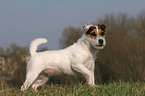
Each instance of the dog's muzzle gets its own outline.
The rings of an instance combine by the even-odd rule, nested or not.
[[[105,38],[104,40],[102,39],[98,39],[98,41],[95,45],[95,48],[99,49],[103,49],[105,47],[106,43],[105,42]]]
[[[96,39],[93,39],[89,38],[86,36],[87,41],[92,45],[90,46],[94,46],[92,47],[99,49],[103,49],[105,47],[106,43],[105,39],[102,37],[96,37]]]

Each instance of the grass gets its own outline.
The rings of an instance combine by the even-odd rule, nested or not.
[[[48,85],[44,85],[41,87],[36,91],[35,91],[31,88],[30,88],[26,91],[22,92],[19,88],[13,87],[8,86],[5,82],[1,82],[0,89],[0,96],[33,96],[66,96],[145,96],[145,82],[139,82],[141,81],[135,82],[128,82],[121,81],[117,82],[114,82],[106,84],[99,84],[100,88],[96,87],[92,87],[88,85],[79,83],[67,85],[58,85],[54,84]]]

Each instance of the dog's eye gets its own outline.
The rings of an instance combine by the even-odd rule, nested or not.
[[[104,36],[105,34],[105,32],[101,32],[101,36]]]
[[[92,36],[96,36],[95,32],[89,34]]]
[[[101,29],[100,25],[99,27],[98,25],[98,29]]]

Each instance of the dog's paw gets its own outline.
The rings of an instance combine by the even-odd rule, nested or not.
[[[94,87],[100,88],[102,87],[98,85],[94,85]]]
[[[94,84],[86,84],[90,86],[90,87],[94,87],[101,88],[101,86]]]

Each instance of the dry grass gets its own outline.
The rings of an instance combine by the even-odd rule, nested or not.
[[[48,85],[44,85],[41,87],[36,91],[35,91],[32,89],[31,88],[26,91],[22,92],[20,89],[13,87],[8,86],[5,82],[1,82],[0,91],[0,95],[3,96],[36,96],[36,95],[39,96],[39,95],[42,96],[107,96],[113,95],[120,96],[144,96],[145,94],[145,83],[143,82],[128,82],[120,81],[118,82],[114,82],[106,84],[99,84],[100,88],[96,87],[90,87],[90,86],[85,84],[83,85],[80,83],[73,84],[69,85],[59,85],[55,84]]]

